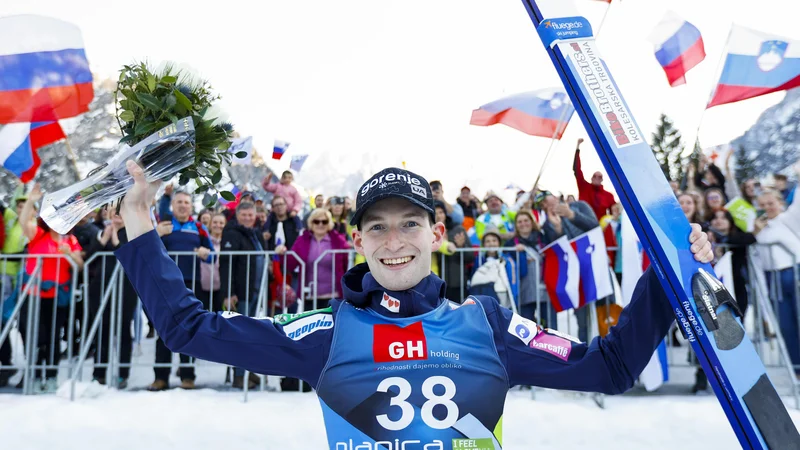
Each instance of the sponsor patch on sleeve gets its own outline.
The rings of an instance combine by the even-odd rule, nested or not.
[[[518,338],[527,346],[531,341],[542,329],[536,323],[521,316],[514,312],[508,328],[508,333]]]
[[[226,319],[230,319],[237,316],[240,316],[241,314],[231,311],[223,311],[220,316]]]
[[[312,314],[292,321],[283,326],[283,330],[286,336],[296,341],[301,339],[319,330],[329,329],[333,327],[333,318],[332,314]]]
[[[572,349],[572,342],[569,340],[555,335],[549,334],[549,329],[544,332],[538,334],[530,341],[529,348],[537,349],[552,355],[564,361],[567,361]]]

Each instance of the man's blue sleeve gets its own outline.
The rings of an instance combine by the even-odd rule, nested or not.
[[[493,302],[494,307],[486,307],[487,315],[492,326],[498,353],[508,372],[510,385],[529,385],[557,389],[620,394],[630,389],[649,361],[657,347],[665,337],[674,318],[670,304],[662,287],[652,269],[648,269],[638,282],[631,302],[623,311],[616,326],[603,338],[597,337],[588,345],[556,331],[541,328]],[[484,299],[480,299],[485,306],[488,302]]]
[[[258,319],[230,313],[212,313],[205,310],[202,303],[185,287],[183,276],[174,261],[169,258],[157,234],[154,230],[127,243],[114,252],[142,301],[144,307],[164,343],[171,351],[189,355],[201,359],[241,367],[256,373],[300,378],[315,387],[329,354],[333,328],[334,314],[329,310],[322,310],[282,325],[268,318]]]

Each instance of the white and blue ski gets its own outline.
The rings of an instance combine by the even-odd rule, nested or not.
[[[756,449],[779,449],[800,448],[800,435],[766,373],[765,369],[743,327],[737,310],[729,295],[714,277],[710,265],[698,263],[693,258],[687,238],[690,227],[650,148],[597,49],[589,21],[580,16],[571,0],[522,0],[600,157],[672,304],[679,327],[690,342],[742,447]]]

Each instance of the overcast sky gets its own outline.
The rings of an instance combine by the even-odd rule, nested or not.
[[[330,170],[347,171],[368,152],[377,165],[399,165],[406,160],[409,169],[431,179],[441,179],[451,197],[466,182],[479,191],[504,188],[510,181],[529,189],[540,167],[550,140],[528,136],[504,126],[478,127],[468,125],[472,109],[508,94],[561,84],[520,0],[413,0],[397,1],[353,0],[169,2],[146,0],[131,2],[91,0],[5,0],[0,3],[0,15],[29,13],[53,16],[77,24],[83,31],[87,55],[95,72],[114,76],[121,65],[145,58],[183,62],[196,68],[224,98],[222,104],[241,135],[252,135],[256,146],[266,151],[276,138],[293,143],[283,160],[274,162],[277,169],[288,168],[290,154],[309,153],[305,173],[325,173],[313,164],[326,151],[341,163]],[[787,0],[670,0],[626,0],[612,4],[598,37],[598,46],[640,126],[649,137],[661,112],[668,114],[688,139],[693,138],[718,72],[718,64],[732,22],[796,39],[796,15],[786,13],[794,2]],[[687,86],[670,88],[647,37],[668,7],[698,27],[703,34],[707,59],[689,73]],[[783,93],[709,109],[699,135],[704,147],[724,143],[742,134],[766,107],[779,102]],[[570,170],[575,139],[586,135],[579,120],[574,116],[543,177],[542,186],[569,193],[577,190]],[[579,9],[597,28],[608,5],[598,1],[576,0]],[[585,146],[584,166],[587,172],[603,168],[589,145]],[[315,181],[302,173],[296,179],[311,189]]]

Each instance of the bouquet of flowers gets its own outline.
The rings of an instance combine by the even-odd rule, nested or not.
[[[41,216],[50,227],[60,233],[66,234],[92,210],[121,199],[134,183],[127,171],[126,161],[132,159],[142,166],[149,181],[171,178],[179,173],[179,184],[185,185],[193,179],[197,186],[194,193],[205,193],[203,204],[210,206],[216,202],[217,196],[211,194],[212,190],[228,200],[234,200],[234,195],[226,191],[220,192],[214,187],[222,178],[222,163],[230,164],[233,155],[229,152],[233,131],[232,125],[220,121],[213,112],[213,103],[220,98],[213,94],[208,81],[200,81],[169,65],[157,73],[142,63],[124,67],[121,72],[116,93],[116,115],[123,135],[114,158],[94,170],[83,180],[64,189],[48,194],[43,198]]]

